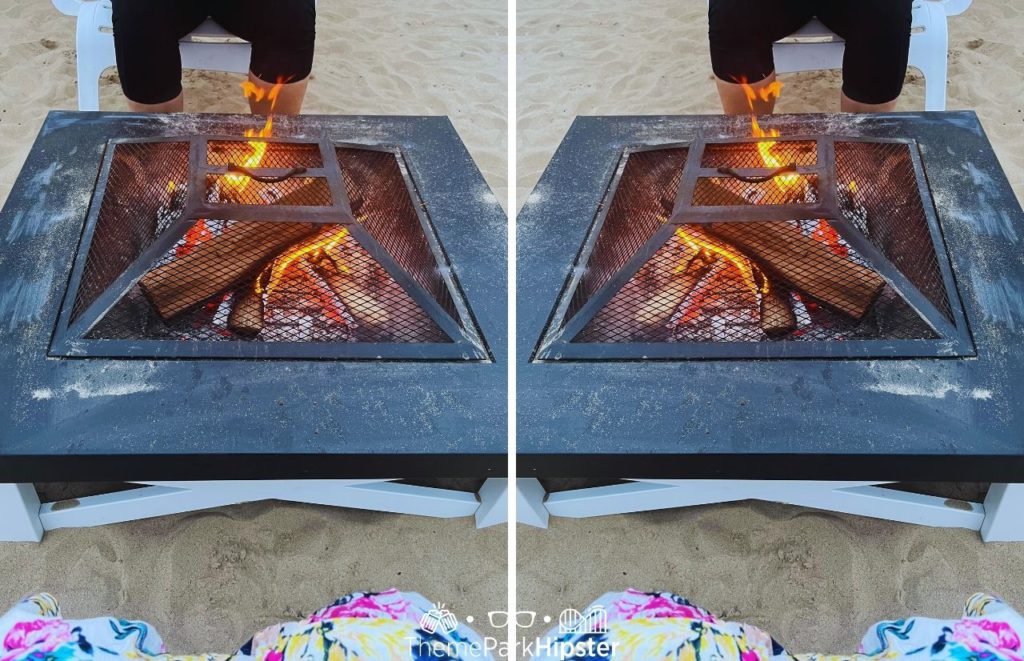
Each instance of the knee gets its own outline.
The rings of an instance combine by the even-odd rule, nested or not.
[[[762,80],[773,72],[774,66],[772,47],[773,35],[758,18],[757,13],[750,4],[734,0],[712,0],[709,4],[709,41],[713,72],[720,79],[732,82],[743,80],[754,82]]]
[[[311,72],[315,43],[315,3],[310,0],[301,2],[284,2],[279,4],[279,9],[267,15],[267,27],[252,39],[252,53],[251,70],[260,79],[269,82],[286,81],[293,82],[307,78]]]

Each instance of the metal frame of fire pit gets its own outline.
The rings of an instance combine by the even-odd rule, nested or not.
[[[110,357],[129,358],[242,358],[464,361],[491,361],[490,352],[466,301],[399,148],[391,145],[368,145],[307,138],[259,138],[258,142],[318,145],[323,166],[306,168],[299,174],[286,168],[251,168],[251,174],[264,177],[322,178],[327,182],[333,204],[329,206],[284,206],[206,202],[207,177],[227,174],[229,166],[208,164],[208,142],[243,142],[238,136],[203,135],[186,137],[144,138],[118,138],[109,140],[51,342],[48,356],[66,358]],[[246,340],[220,341],[153,339],[95,339],[86,335],[183,235],[200,218],[289,224],[297,222],[346,226],[353,237],[453,342],[319,342]],[[189,143],[188,190],[183,212],[76,318],[73,312],[109,179],[116,145],[135,143]],[[336,147],[393,153],[415,209],[420,227],[460,318],[456,319],[369,234],[352,213],[336,151]]]
[[[531,360],[537,362],[556,360],[681,360],[694,359],[968,357],[977,354],[949,261],[949,257],[926,180],[917,143],[913,139],[822,135],[796,135],[772,139],[778,143],[815,143],[816,155],[815,164],[795,166],[796,174],[817,176],[817,203],[759,204],[727,206],[693,206],[692,200],[698,179],[723,176],[720,170],[701,166],[706,145],[757,143],[764,138],[697,138],[689,142],[624,147],[597,213]],[[872,269],[888,283],[937,335],[934,339],[873,339],[786,341],[573,342],[574,338],[663,246],[681,224],[748,223],[818,218],[826,219],[846,243],[870,263]],[[917,186],[952,319],[940,311],[873,243],[844,216],[837,196],[835,143],[907,144]],[[568,310],[592,255],[631,153],[684,148],[688,150],[672,213],[637,251],[570,316]],[[738,176],[769,177],[774,173],[770,168],[739,168],[732,171]]]

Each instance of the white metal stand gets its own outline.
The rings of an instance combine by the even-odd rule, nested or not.
[[[978,530],[985,541],[1024,541],[1024,484],[993,484],[984,504],[898,491],[875,486],[887,482],[768,481],[705,480],[634,480],[621,484],[555,493],[548,496],[545,506],[550,515],[579,518],[736,501],[750,499],[782,503],[934,527],[954,527]]]
[[[264,480],[169,482],[137,482],[148,486],[131,490],[41,504],[32,484],[0,484],[0,541],[41,541],[44,531],[61,528],[98,526],[247,502],[273,499],[294,502],[444,518],[471,516],[484,506],[489,511],[497,511],[493,500],[502,498],[500,480],[487,480],[481,490],[481,501],[474,493],[404,484],[382,479],[364,480]],[[483,516],[488,525],[499,522]]]
[[[484,528],[508,522],[508,480],[504,478],[488,478],[481,487],[478,493],[480,505],[475,514],[477,528]]]
[[[546,495],[545,491],[539,480],[532,478],[521,478],[516,480],[517,514],[517,521],[524,524],[546,529],[549,521],[549,512],[544,503]]]

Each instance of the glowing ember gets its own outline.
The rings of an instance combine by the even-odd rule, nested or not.
[[[213,236],[204,219],[199,219],[187,231],[182,242],[176,246],[175,251],[176,257],[180,258],[191,253],[194,248],[200,243],[207,240]]]
[[[840,236],[830,223],[823,219],[819,219],[817,224],[811,234],[812,238],[828,245],[834,254],[843,257],[849,257],[849,249],[842,241]]]

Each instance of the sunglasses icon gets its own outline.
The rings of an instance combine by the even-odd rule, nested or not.
[[[498,629],[503,629],[507,627],[510,621],[510,613],[506,611],[492,611],[487,613],[488,619],[491,626]],[[515,613],[514,621],[516,626],[522,628],[527,628],[532,627],[535,621],[537,613],[533,611],[519,611]]]

